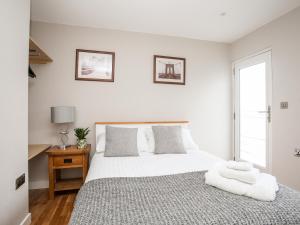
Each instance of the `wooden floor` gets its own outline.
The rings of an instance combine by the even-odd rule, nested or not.
[[[72,191],[64,192],[56,194],[55,199],[50,201],[48,198],[48,189],[41,189],[37,190],[29,190],[29,207],[31,214],[31,221],[32,219],[31,225],[67,225],[69,221],[77,191]]]

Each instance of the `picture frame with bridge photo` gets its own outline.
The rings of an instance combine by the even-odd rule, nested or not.
[[[172,84],[181,85],[185,85],[185,73],[186,59],[184,58],[165,56],[158,55],[154,55],[153,72],[153,82],[155,83]]]

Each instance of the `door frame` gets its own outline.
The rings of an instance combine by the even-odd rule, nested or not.
[[[237,60],[232,63],[232,70],[233,74],[232,78],[233,90],[233,123],[232,121],[233,127],[233,142],[234,150],[233,154],[234,160],[240,160],[238,148],[239,144],[239,139],[236,138],[237,133],[239,133],[239,124],[237,121],[239,114],[237,110],[239,106],[239,95],[236,93],[239,87],[236,83],[240,80],[236,76],[236,69],[237,65],[241,65],[245,66],[253,64],[253,62],[258,61],[263,58],[267,57],[266,67],[267,71],[267,102],[271,109],[271,122],[268,123],[267,130],[267,136],[268,142],[267,140],[266,164],[266,168],[256,165],[254,166],[260,169],[264,172],[272,173],[272,134],[273,108],[272,86],[273,88],[272,59],[272,48],[268,48],[261,51],[255,53],[243,58]]]

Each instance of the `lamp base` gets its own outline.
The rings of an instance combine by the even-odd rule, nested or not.
[[[71,145],[67,145],[68,141],[68,133],[69,133],[67,129],[66,130],[62,130],[59,132],[61,140],[62,145],[59,145],[59,148],[64,150]]]

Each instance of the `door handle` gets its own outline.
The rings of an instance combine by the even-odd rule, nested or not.
[[[267,111],[256,111],[259,113],[266,113],[267,114],[267,118],[269,123],[271,122],[271,106],[268,106],[268,107]]]

